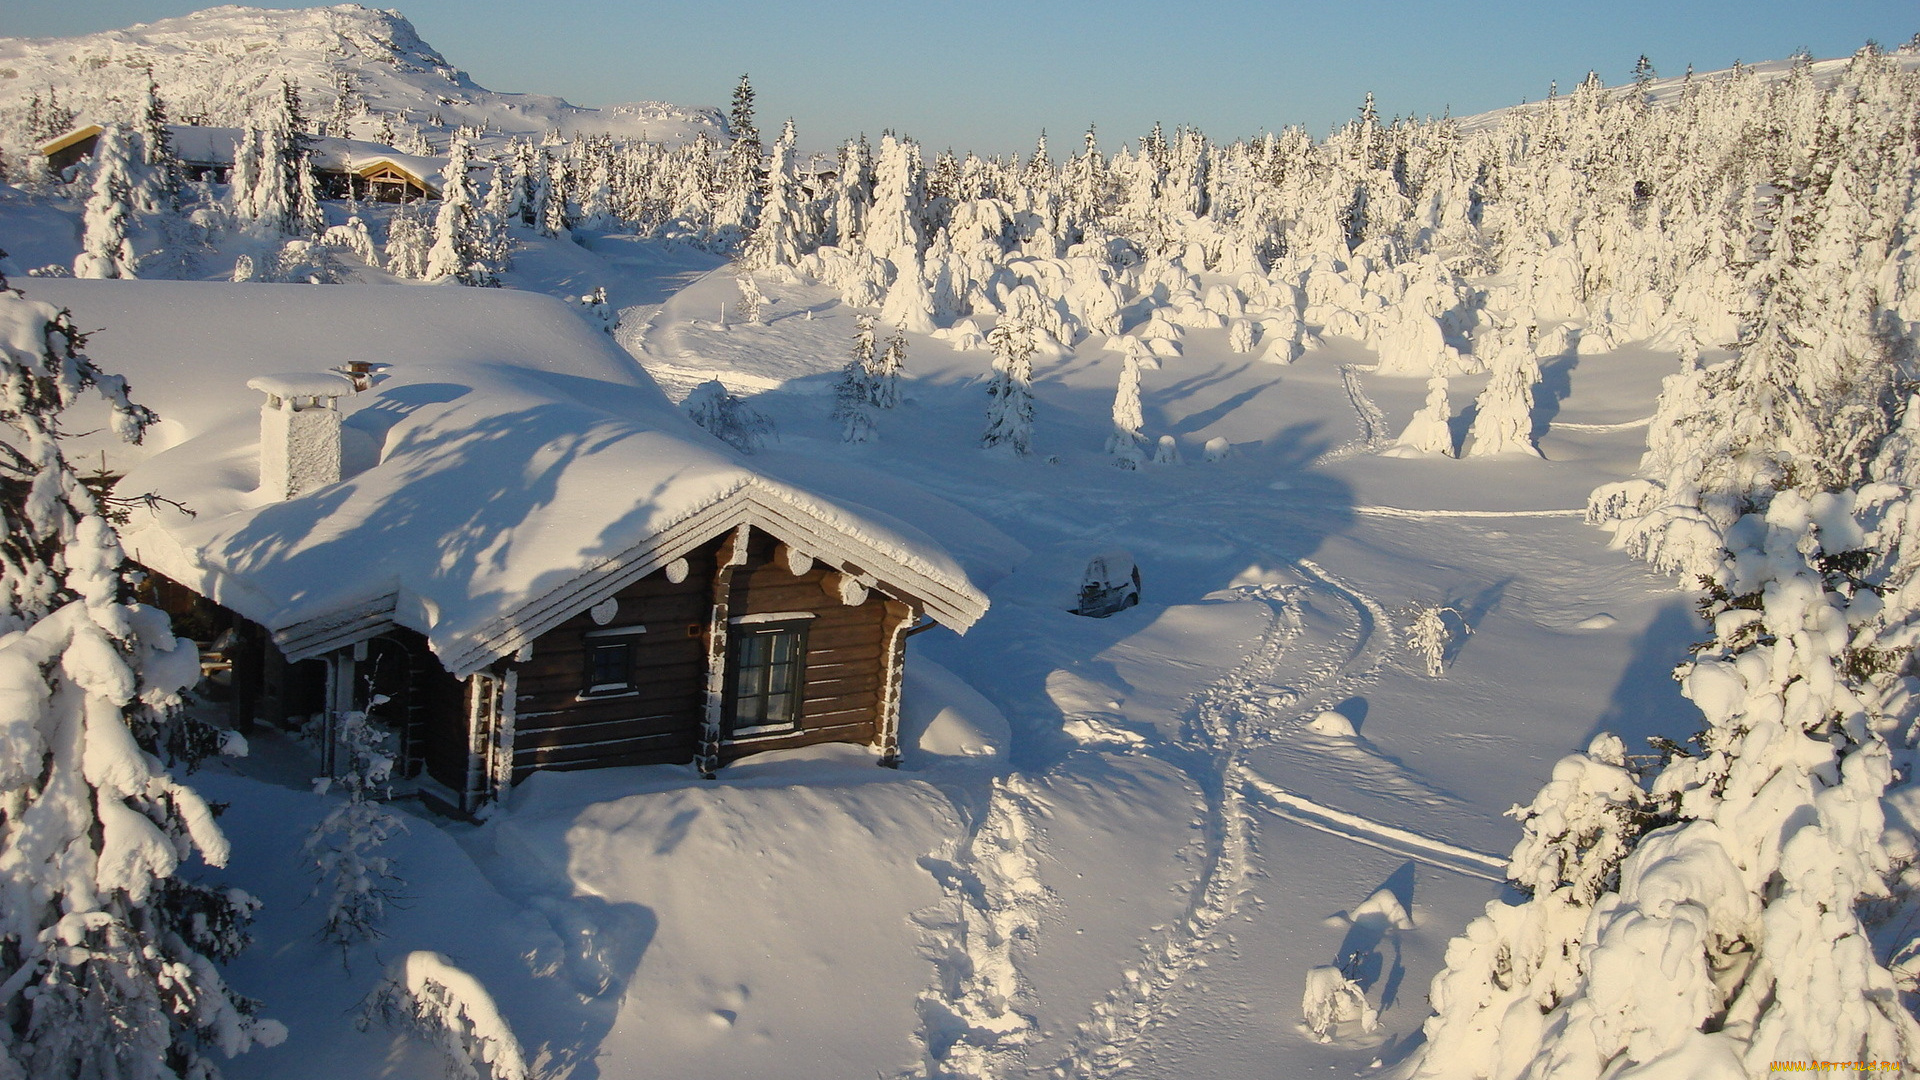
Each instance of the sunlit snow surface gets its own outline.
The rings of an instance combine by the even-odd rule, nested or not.
[[[561,1076],[623,1078],[1023,1075],[1234,1076],[1374,1075],[1410,1048],[1447,940],[1495,896],[1516,828],[1501,812],[1532,795],[1557,759],[1606,727],[1630,739],[1694,724],[1667,673],[1699,631],[1685,595],[1617,553],[1575,514],[1592,486],[1630,473],[1670,354],[1637,347],[1549,364],[1534,417],[1544,459],[1389,458],[1366,452],[1343,364],[1396,431],[1425,400],[1425,379],[1371,375],[1372,353],[1342,338],[1286,367],[1228,351],[1226,330],[1188,332],[1186,353],[1142,374],[1147,436],[1175,435],[1187,464],[1121,472],[1102,452],[1120,357],[1094,348],[1037,366],[1036,458],[1013,462],[978,452],[989,356],[910,334],[904,405],[880,416],[878,443],[847,449],[827,413],[854,319],[828,289],[763,279],[765,326],[740,323],[731,272],[620,240],[528,246],[510,283],[563,295],[603,282],[625,310],[618,337],[674,398],[716,376],[777,421],[781,437],[750,461],[772,477],[914,521],[955,504],[1025,545],[1028,558],[991,590],[992,611],[963,639],[941,630],[912,640],[905,768],[881,771],[864,748],[833,748],[745,761],[705,784],[683,768],[626,769],[534,778],[484,827],[421,822],[394,846],[410,897],[377,945],[341,959],[314,937],[321,913],[295,852],[326,803],[305,791],[299,751],[262,737],[257,758],[196,773],[209,798],[233,802],[234,881],[267,900],[256,947],[232,966],[232,981],[291,1027],[288,1044],[232,1061],[230,1077],[409,1076],[435,1068],[422,1047],[351,1021],[385,961],[419,948],[439,951],[486,983],[529,1052]],[[1299,1022],[1306,971],[1351,956],[1382,1026],[1316,1043]],[[1089,557],[1117,547],[1141,566],[1142,604],[1101,621],[1067,613]],[[1451,605],[1473,626],[1437,680],[1403,642],[1412,607]],[[1350,915],[1383,887],[1411,914],[1412,930]],[[1348,719],[1352,737],[1308,727],[1325,710]],[[1453,380],[1456,404],[1479,392],[1482,376]],[[1205,464],[1202,444],[1218,436],[1232,451]],[[940,537],[965,562],[965,537]]]

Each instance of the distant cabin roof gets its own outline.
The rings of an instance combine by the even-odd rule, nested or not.
[[[323,170],[369,174],[381,164],[391,164],[431,191],[437,192],[439,180],[449,160],[443,156],[409,154],[375,142],[328,136],[313,136],[310,141],[315,166]],[[189,165],[229,167],[234,163],[243,128],[170,125],[169,129],[177,157]],[[485,162],[476,162],[471,168],[486,169]]]
[[[44,156],[51,156],[88,139],[96,137],[104,132],[104,128],[98,124],[87,124],[75,128],[40,145],[40,153]]]
[[[390,166],[433,195],[439,195],[440,179],[450,159],[444,156],[410,154],[375,142],[328,136],[310,136],[314,166],[321,170],[371,176],[383,166]],[[229,168],[234,164],[243,128],[168,125],[176,156],[188,166]],[[42,156],[51,156],[103,133],[102,125],[87,123],[39,146]],[[492,167],[484,161],[474,161],[469,170],[484,172]]]
[[[988,601],[945,547],[912,525],[853,500],[832,498],[767,476],[683,418],[634,360],[557,299],[513,290],[407,286],[331,286],[35,279],[28,295],[70,308],[81,325],[98,328],[87,349],[103,368],[128,376],[134,397],[161,414],[154,454],[129,469],[121,488],[175,500],[193,514],[166,506],[138,510],[122,534],[133,558],[269,628],[290,659],[313,656],[401,625],[424,633],[447,669],[463,676],[515,651],[552,626],[739,524],[749,524],[917,599],[936,620],[962,631],[984,612]],[[364,455],[365,467],[342,481],[291,499],[276,501],[258,489],[261,393],[246,386],[265,371],[316,371],[375,356],[389,366],[373,388],[340,399],[343,429]]]

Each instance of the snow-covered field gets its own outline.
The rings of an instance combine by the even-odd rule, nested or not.
[[[1185,354],[1143,374],[1147,434],[1175,436],[1185,463],[1116,470],[1101,448],[1119,357],[1092,344],[1037,369],[1036,458],[1016,462],[978,450],[989,356],[910,334],[904,405],[882,415],[879,442],[849,448],[828,414],[854,317],[829,289],[764,279],[765,326],[718,319],[739,293],[717,261],[603,238],[588,246],[528,239],[510,283],[566,295],[588,276],[627,303],[618,337],[674,396],[717,376],[776,421],[780,436],[752,460],[773,475],[913,512],[912,499],[944,499],[990,522],[1031,554],[991,590],[993,610],[964,640],[941,630],[914,641],[903,769],[875,770],[868,751],[846,748],[753,758],[705,784],[681,767],[537,776],[481,827],[409,814],[410,832],[389,845],[408,885],[382,941],[345,957],[323,942],[299,843],[332,802],[307,790],[313,763],[280,736],[261,736],[251,759],[206,765],[192,780],[210,798],[232,804],[233,881],[265,900],[254,947],[230,967],[232,982],[290,1025],[288,1043],[233,1060],[232,1077],[406,1076],[434,1066],[424,1046],[354,1020],[385,959],[437,950],[485,982],[524,1045],[558,1075],[613,1077],[956,1075],[1366,1075],[1401,1058],[1428,1013],[1424,993],[1450,938],[1504,889],[1504,858],[1518,832],[1502,811],[1531,797],[1557,759],[1603,730],[1681,735],[1697,722],[1666,673],[1701,631],[1685,593],[1617,553],[1577,515],[1590,488],[1631,473],[1669,353],[1644,345],[1558,362],[1535,414],[1543,458],[1386,458],[1359,443],[1367,401],[1397,430],[1424,398],[1425,380],[1369,374],[1370,353],[1340,338],[1285,367],[1228,351],[1225,330],[1190,332]],[[1300,1022],[1307,970],[1345,961],[1380,1011],[1381,1029],[1317,1042]],[[1142,603],[1103,620],[1067,612],[1089,556],[1120,548],[1142,573]],[[1468,627],[1434,678],[1406,640],[1416,608],[1451,606]],[[959,552],[988,541],[949,529],[940,539]],[[1232,450],[1208,462],[1202,445],[1219,436]]]

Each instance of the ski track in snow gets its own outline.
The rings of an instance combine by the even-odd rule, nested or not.
[[[1324,708],[1375,676],[1385,657],[1380,628],[1388,624],[1384,607],[1308,559],[1292,563],[1303,582],[1242,585],[1233,590],[1246,601],[1267,604],[1272,614],[1267,628],[1237,669],[1196,695],[1180,748],[1211,767],[1182,763],[1208,795],[1207,827],[1203,864],[1184,916],[1146,944],[1140,961],[1123,971],[1122,982],[1097,1003],[1050,1074],[1063,1078],[1098,1078],[1114,1075],[1134,1065],[1130,1050],[1175,1008],[1170,995],[1217,945],[1214,934],[1236,911],[1250,867],[1249,793],[1273,803],[1278,788],[1252,772],[1243,761],[1244,751],[1287,720]],[[1429,862],[1447,857],[1472,863],[1476,855],[1335,810],[1297,799],[1287,804],[1300,817],[1317,810],[1321,828],[1361,842],[1421,852]],[[1332,642],[1316,642],[1304,649],[1302,607],[1314,598],[1333,598],[1350,625]],[[1292,668],[1295,660],[1305,660],[1305,669]]]
[[[1606,433],[1629,430],[1649,426],[1653,418],[1649,417],[1619,423],[1605,424],[1552,421],[1549,429],[1562,429],[1570,431]]]
[[[1498,883],[1506,881],[1506,860],[1460,847],[1406,830],[1372,821],[1316,803],[1287,791],[1249,770],[1246,774],[1248,782],[1264,799],[1273,813],[1304,826],[1410,858],[1444,869]]]
[[[1354,410],[1361,438],[1328,452],[1321,460],[1328,462],[1337,461],[1362,453],[1375,451],[1384,446],[1390,438],[1385,413],[1366,394],[1359,381],[1358,367],[1348,364],[1340,368],[1345,391]]]
[[[1406,518],[1454,518],[1477,519],[1533,518],[1585,518],[1586,509],[1492,510],[1407,509],[1382,505],[1350,507],[1351,512],[1360,515]]]

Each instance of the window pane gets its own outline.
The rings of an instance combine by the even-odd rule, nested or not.
[[[747,734],[791,728],[797,720],[803,636],[802,629],[782,628],[741,633],[736,639],[735,666],[733,681],[734,697],[731,728],[737,733]]]
[[[627,688],[630,684],[630,645],[622,644],[592,646],[588,654],[588,671],[587,686],[589,692],[605,692]]]

